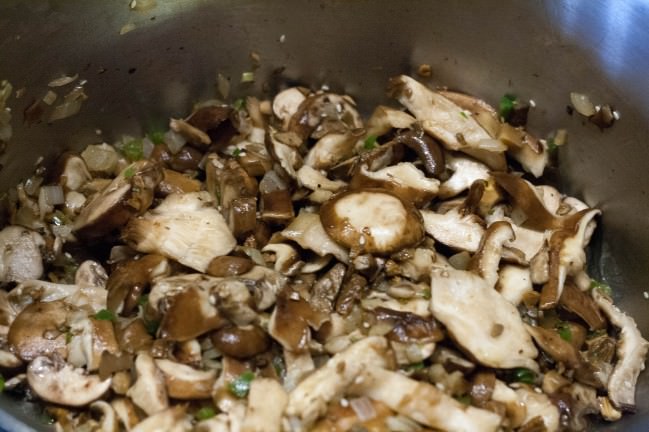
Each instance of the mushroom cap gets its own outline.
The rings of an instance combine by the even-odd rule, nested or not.
[[[406,203],[393,193],[383,189],[363,189],[344,192],[333,197],[322,206],[320,211],[322,223],[327,233],[339,244],[368,253],[388,254],[416,244],[424,238],[424,230],[422,217],[418,210],[410,203]]]
[[[110,387],[112,379],[101,380],[98,375],[87,375],[83,373],[83,369],[76,369],[69,365],[56,362],[47,357],[38,356],[29,364],[27,371],[27,381],[34,392],[43,399],[49,402],[69,406],[83,406],[101,397]]]
[[[7,336],[7,340],[13,351],[21,358],[26,361],[30,361],[39,356],[57,354],[64,357],[67,355],[67,349],[64,332],[53,338],[45,338],[45,332],[58,332],[65,324],[70,313],[76,309],[61,300],[49,302],[36,302],[26,307],[16,318],[11,325]]]

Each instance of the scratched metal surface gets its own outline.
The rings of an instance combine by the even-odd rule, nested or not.
[[[212,95],[217,71],[237,81],[242,72],[251,68],[249,53],[254,50],[263,58],[259,75],[271,90],[278,82],[295,81],[317,86],[324,83],[353,95],[365,110],[383,99],[387,76],[412,70],[422,62],[433,65],[434,83],[477,93],[494,103],[505,91],[536,100],[537,108],[532,115],[531,129],[542,136],[559,127],[568,128],[570,144],[561,149],[561,182],[565,191],[576,194],[604,211],[603,228],[592,251],[595,263],[590,272],[612,283],[621,306],[635,316],[644,332],[649,335],[649,314],[642,293],[649,285],[649,198],[648,144],[649,126],[649,3],[645,1],[479,1],[443,2],[419,0],[400,2],[385,0],[331,1],[282,0],[271,2],[240,0],[235,1],[159,0],[156,8],[147,12],[131,12],[126,1],[3,0],[0,4],[0,79],[9,79],[16,88],[26,87],[24,98],[13,101],[15,137],[1,161],[0,191],[28,175],[39,155],[49,159],[63,149],[78,149],[102,139],[110,140],[124,133],[138,134],[188,110],[194,102]],[[76,73],[86,80],[89,99],[77,116],[49,125],[23,126],[22,111],[35,98],[42,97],[51,78]],[[621,122],[605,133],[564,111],[570,90],[590,94],[596,102],[613,104],[622,114]],[[16,432],[43,426],[26,404],[19,406],[3,397],[0,401],[0,427]],[[646,373],[640,381],[638,413],[614,425],[599,425],[597,430],[646,431],[649,427],[649,380]],[[120,29],[131,22],[136,28],[121,36]],[[235,88],[233,92],[261,91]]]

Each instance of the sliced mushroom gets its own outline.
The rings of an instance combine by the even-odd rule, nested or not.
[[[406,112],[385,106],[379,105],[374,111],[366,123],[366,132],[368,136],[381,136],[387,134],[392,129],[408,129],[417,120]]]
[[[512,265],[504,265],[499,272],[499,278],[496,286],[501,295],[507,300],[515,306],[517,306],[522,302],[525,295],[533,291],[532,281],[529,268],[525,268]]]
[[[403,312],[380,307],[373,310],[373,315],[377,322],[390,325],[393,328],[384,336],[389,340],[406,344],[411,343],[423,344],[430,342],[437,342],[443,339],[444,335],[438,323],[434,320],[429,318],[425,319],[420,316],[407,312]]]
[[[485,232],[483,225],[479,217],[473,214],[462,215],[457,207],[444,213],[437,213],[431,210],[421,210],[425,231],[437,241],[455,249],[464,250],[471,252],[477,251],[481,240]]]
[[[262,353],[268,350],[270,346],[270,339],[263,329],[255,325],[248,325],[244,326],[225,326],[212,333],[210,337],[215,348],[225,355],[239,359],[246,359]]]
[[[169,405],[168,395],[165,387],[165,381],[164,376],[161,371],[157,368],[153,358],[147,353],[142,352],[136,357],[135,364],[135,370],[137,373],[137,379],[132,387],[128,390],[127,395],[133,402],[137,406],[150,416],[163,411],[167,409]]]
[[[374,172],[368,170],[366,165],[362,164],[350,181],[350,189],[377,188],[381,188],[389,191],[400,197],[404,202],[412,202],[415,206],[419,207],[427,203],[436,196],[439,185],[439,180],[428,178],[417,168],[411,162],[403,162],[396,165],[386,167]]]
[[[162,180],[157,184],[156,193],[160,196],[165,197],[173,193],[188,193],[201,191],[201,183],[197,180],[189,177],[177,171],[168,169],[162,169]]]
[[[118,432],[118,421],[116,418],[115,412],[110,404],[104,401],[94,401],[90,406],[91,411],[100,412],[100,421],[99,426],[101,432]]]
[[[127,431],[131,431],[140,421],[138,414],[137,414],[135,405],[128,399],[124,398],[120,398],[112,401],[111,405],[120,422],[124,427]]]
[[[121,261],[111,273],[106,285],[108,290],[107,301],[107,308],[112,311],[118,312],[125,316],[130,315],[132,311],[136,309],[140,298],[155,278],[167,276],[170,271],[167,259],[161,255],[151,254],[140,258]]]
[[[395,195],[385,190],[379,189],[364,189],[344,192],[335,196],[321,206],[320,212],[323,226],[329,235],[338,243],[360,252],[369,253],[389,254],[418,243],[424,237],[424,231],[421,215],[413,205],[405,202]]]
[[[370,291],[370,293],[361,300],[361,305],[364,310],[373,310],[379,307],[383,307],[392,310],[406,313],[410,313],[425,318],[431,315],[430,301],[423,298],[397,299],[385,293],[374,291]]]
[[[385,404],[395,411],[429,427],[451,431],[497,431],[501,423],[501,417],[489,411],[469,406],[468,407],[455,400],[432,385],[409,378],[399,373],[383,369],[373,364],[369,364],[360,371],[360,379],[355,380],[352,389],[353,394],[362,395]]]
[[[514,232],[510,224],[506,222],[497,222],[489,226],[481,240],[479,248],[472,258],[468,268],[484,279],[488,286],[493,287],[498,280],[498,268],[501,257],[503,253],[503,248],[505,243],[514,239]]]
[[[107,320],[99,320],[92,318],[87,318],[84,313],[75,313],[68,319],[69,333],[65,338],[70,340],[67,345],[68,351],[67,361],[75,367],[80,367],[85,366],[88,371],[95,371],[99,368],[103,353],[116,355],[119,351],[119,346],[115,334],[112,322]]]
[[[223,326],[226,322],[220,315],[218,310],[214,307],[210,301],[208,292],[194,286],[190,286],[179,293],[168,297],[168,304],[165,314],[160,324],[159,333],[161,338],[180,342],[193,339],[209,331]]]
[[[536,370],[538,366],[534,360],[538,353],[524,326],[516,307],[510,303],[481,278],[470,272],[448,268],[434,267],[431,276],[431,306],[434,317],[444,324],[458,344],[468,351],[475,359],[486,366],[502,368],[525,367]],[[497,315],[492,311],[498,311]]]
[[[569,342],[566,341],[555,331],[536,326],[526,325],[526,329],[532,336],[536,342],[541,348],[545,352],[557,362],[561,362],[572,369],[579,367],[581,360],[578,350]]]
[[[359,135],[352,133],[331,133],[321,137],[310,150],[304,160],[304,164],[312,167],[317,170],[328,169],[347,159],[353,155],[354,145],[358,141]]]
[[[18,226],[8,226],[0,231],[0,282],[20,282],[31,279],[37,279],[41,277],[43,273],[43,261],[40,248],[45,246],[45,241],[41,235],[34,231]]]
[[[295,352],[302,352],[307,349],[311,337],[310,326],[318,329],[327,318],[328,316],[315,309],[295,291],[287,289],[278,294],[276,304],[271,315],[268,327],[269,334],[287,350]]]
[[[297,250],[289,244],[277,243],[265,245],[261,252],[273,253],[275,254],[274,269],[279,272],[285,275],[295,275],[305,263],[300,260],[300,256]]]
[[[294,218],[294,209],[287,183],[274,171],[271,170],[265,173],[259,185],[261,204],[260,208],[261,212],[261,217],[264,221],[278,223],[286,223]]]
[[[445,171],[445,158],[444,153],[438,143],[425,133],[417,122],[412,129],[407,131],[403,131],[397,134],[395,141],[409,147],[416,152],[419,158],[423,164],[428,175],[435,177],[439,177],[443,175]]]
[[[76,285],[58,284],[37,280],[27,280],[20,284],[9,293],[8,297],[11,307],[15,310],[21,310],[28,305],[38,301],[45,302],[50,302],[59,300],[63,300],[70,305],[91,310],[95,313],[102,309],[106,308],[106,289],[97,287],[80,287]]]
[[[577,286],[570,282],[565,282],[560,301],[560,305],[567,310],[577,315],[585,321],[589,325],[591,329],[596,330],[606,328],[606,321],[593,298],[586,293],[581,291]]]
[[[282,169],[292,178],[296,178],[296,172],[303,164],[303,160],[296,147],[299,146],[300,142],[296,143],[298,146],[292,146],[282,141],[283,136],[278,132],[271,128],[270,129],[269,135],[270,139],[270,151],[275,160],[279,163]]]
[[[633,410],[635,406],[635,388],[638,376],[644,368],[645,358],[649,349],[649,343],[642,336],[633,318],[622,312],[606,297],[597,290],[592,290],[593,298],[612,324],[621,330],[617,348],[617,360],[607,384],[609,398],[617,408],[625,410]]]
[[[314,283],[311,291],[311,295],[309,302],[314,308],[326,314],[330,314],[334,308],[334,303],[342,284],[346,271],[345,265],[341,263],[336,264]]]
[[[267,378],[259,378],[252,381],[250,388],[246,413],[241,430],[243,432],[279,432],[282,430],[281,426],[282,414],[288,402],[288,396],[283,388],[277,381]]]
[[[186,413],[186,407],[180,405],[178,406],[171,407],[151,415],[131,429],[131,432],[156,432],[160,431],[171,432],[185,432],[192,429],[192,424]]]
[[[315,133],[314,138],[323,136],[331,132],[342,132],[355,129],[362,127],[362,122],[353,102],[350,97],[327,93],[321,93],[308,96],[300,105],[295,113],[291,117],[288,126],[288,130],[294,133],[303,140]]]
[[[84,161],[81,157],[67,153],[59,159],[60,174],[59,179],[60,184],[68,190],[75,191],[79,190],[86,182],[92,178]]]
[[[86,260],[80,264],[75,274],[75,285],[82,287],[90,287],[105,288],[108,277],[106,271],[100,263],[92,260]]]
[[[325,175],[308,165],[303,165],[297,172],[297,179],[299,184],[312,190],[321,190],[335,192],[346,186],[346,183],[339,180],[329,180]]]
[[[161,168],[156,164],[147,160],[136,162],[126,168],[105,188],[91,199],[84,207],[74,222],[73,229],[81,237],[94,239],[101,237],[122,226],[133,216],[143,214],[151,205],[153,201],[154,189],[162,177]]]
[[[208,134],[197,128],[193,126],[189,123],[183,120],[179,119],[175,119],[171,118],[170,121],[169,126],[171,130],[181,135],[190,142],[197,144],[201,146],[207,146],[211,143],[211,139]]]
[[[172,398],[184,400],[203,399],[209,398],[211,394],[212,388],[216,380],[216,370],[211,370],[203,371],[195,369],[189,366],[166,359],[156,359],[155,363],[158,369],[163,373],[168,396]]]
[[[279,92],[274,98],[272,105],[272,110],[274,114],[278,119],[282,120],[284,125],[283,129],[288,129],[288,124],[292,116],[297,112],[299,107],[306,98],[305,94],[301,89],[294,87]]]
[[[502,170],[506,165],[503,153],[506,148],[504,144],[493,139],[476,121],[471,113],[467,113],[453,102],[440,94],[429,89],[412,78],[404,75],[390,79],[390,94],[399,100],[422,124],[424,130],[439,140],[450,150],[460,150],[483,161],[493,169]]]
[[[291,224],[281,231],[281,235],[286,239],[294,241],[299,244],[302,248],[311,250],[321,257],[330,254],[346,264],[349,260],[348,253],[331,238],[322,225],[321,218],[318,214],[309,212],[302,210]]]
[[[249,272],[255,265],[254,261],[248,258],[236,256],[221,256],[213,259],[206,270],[206,273],[212,276],[219,277],[224,277],[237,276]]]
[[[337,397],[342,395],[349,385],[358,377],[361,372],[371,366],[384,367],[388,365],[387,342],[384,338],[375,336],[365,338],[353,344],[344,351],[333,356],[325,364],[299,383],[297,387],[289,393],[289,398],[285,413],[290,417],[296,417],[301,421],[304,428],[308,429],[320,415],[324,414],[328,403]]]
[[[526,407],[526,415],[523,424],[527,423],[538,417],[541,418],[547,432],[555,432],[560,430],[560,414],[558,409],[546,395],[542,393],[538,393],[530,389],[524,387],[516,390],[518,401]]]
[[[68,316],[76,309],[61,300],[49,302],[36,302],[26,307],[16,318],[11,325],[6,340],[13,350],[23,361],[30,361],[40,356],[56,354],[64,358],[67,354],[66,337],[65,332],[60,330],[65,327]]]
[[[157,253],[176,260],[180,263],[199,271],[204,272],[215,257],[228,254],[236,244],[236,240],[233,236],[221,214],[212,205],[212,200],[208,192],[199,192],[184,194],[172,194],[153,210],[141,217],[131,221],[123,231],[122,235],[129,245],[140,252],[149,253]]]
[[[112,379],[101,380],[98,375],[86,375],[82,369],[77,369],[64,363],[55,361],[47,357],[35,357],[28,367],[27,372],[27,381],[34,392],[45,401],[68,406],[83,406],[100,398],[110,387]]]

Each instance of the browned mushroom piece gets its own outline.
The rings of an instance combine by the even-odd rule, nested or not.
[[[312,167],[318,170],[326,170],[353,156],[354,152],[354,146],[364,132],[363,129],[353,131],[344,133],[329,133],[318,140],[309,151],[304,160],[304,164]]]
[[[155,188],[162,178],[162,172],[159,165],[150,161],[142,160],[128,166],[104,189],[88,202],[73,223],[73,230],[82,238],[97,239],[124,225],[133,216],[143,214],[152,205]]]
[[[489,286],[494,287],[498,279],[498,267],[503,253],[504,245],[515,238],[513,230],[510,224],[506,222],[496,222],[489,226],[481,240],[479,248],[475,255],[471,258],[469,269],[483,278]]]
[[[287,288],[278,294],[275,307],[271,315],[268,331],[271,336],[287,350],[294,352],[301,352],[307,349],[311,336],[310,326],[317,330],[328,319],[328,315],[322,313],[315,309],[305,300],[301,297],[297,291]]]
[[[334,302],[342,285],[346,270],[345,265],[341,263],[336,264],[314,283],[311,292],[311,297],[309,301],[313,308],[325,314],[328,314],[332,312],[334,308]]]
[[[476,368],[476,364],[466,359],[462,354],[444,346],[438,346],[436,349],[432,357],[433,362],[443,365],[447,372],[460,371],[465,374],[469,374]]]
[[[379,307],[373,310],[373,314],[377,322],[389,324],[393,326],[392,328],[385,336],[390,340],[403,343],[418,343],[437,342],[445,338],[439,324],[434,319],[422,317],[412,313],[393,310],[382,307]]]
[[[473,380],[470,392],[472,403],[479,407],[485,407],[492,398],[496,384],[496,377],[494,373],[490,372],[480,372],[473,376]]]
[[[156,194],[159,196],[165,197],[170,194],[175,193],[181,193],[196,192],[201,189],[201,183],[197,180],[192,178],[177,171],[169,169],[163,169],[162,172],[163,173],[162,178],[156,189]]]
[[[598,389],[602,390],[606,389],[607,384],[613,369],[613,360],[616,350],[616,340],[606,334],[601,334],[586,340],[586,350],[582,352],[583,363],[575,372],[575,379],[580,382]]]
[[[255,265],[254,261],[249,258],[234,256],[221,256],[213,259],[208,266],[206,270],[206,273],[212,276],[219,277],[224,277],[237,276],[246,273],[251,270]]]
[[[591,296],[586,293],[581,291],[574,283],[568,281],[564,285],[563,291],[559,300],[559,304],[564,308],[569,311],[576,314],[586,322],[592,330],[597,330],[606,328],[607,323],[599,308]]]
[[[196,369],[189,366],[166,359],[155,359],[156,367],[163,373],[168,396],[176,399],[185,400],[206,399],[211,396],[212,388],[216,380],[216,370],[210,370],[205,371]]]
[[[415,206],[420,207],[430,202],[437,194],[439,183],[436,179],[427,178],[419,169],[409,162],[403,162],[396,165],[386,167],[376,171],[369,171],[366,164],[361,164],[350,181],[349,187],[352,189],[379,188],[387,190],[398,196],[405,202],[412,202]]]
[[[205,147],[211,144],[211,138],[206,133],[199,129],[193,126],[189,123],[184,120],[180,119],[175,119],[171,118],[169,124],[170,130],[174,131],[182,136],[189,142],[196,145],[201,147]]]
[[[57,354],[63,358],[67,357],[67,350],[65,328],[68,316],[77,309],[62,300],[47,302],[36,302],[29,305],[19,313],[11,325],[7,337],[7,341],[13,352],[26,361],[30,361],[39,356]]]
[[[183,291],[169,298],[165,314],[160,324],[159,333],[161,338],[180,342],[192,339],[209,331],[222,327],[226,322],[220,315],[218,310],[211,304],[208,293],[200,288],[191,286]]]
[[[210,337],[215,348],[225,355],[239,359],[246,359],[262,353],[268,350],[270,346],[270,339],[264,330],[256,325],[236,326],[228,325],[211,333]]]
[[[444,154],[438,143],[424,132],[420,125],[415,124],[413,129],[401,132],[396,135],[396,141],[405,145],[415,151],[422,162],[428,175],[438,178],[446,171]]]
[[[362,122],[353,102],[349,97],[328,93],[321,93],[308,96],[301,102],[296,111],[290,118],[287,129],[297,135],[300,139],[304,140],[316,131],[323,135],[332,131],[340,132],[356,129],[362,127]]]
[[[289,221],[294,218],[294,212],[293,205],[287,183],[279,177],[277,173],[271,170],[266,173],[259,184],[259,188],[261,203],[260,207],[262,220],[281,223]]]
[[[343,281],[343,283],[336,299],[335,306],[335,311],[343,317],[347,316],[351,313],[354,306],[360,299],[367,287],[367,279],[363,276],[357,273],[348,273]]]
[[[190,125],[209,135],[214,140],[214,133],[221,125],[229,120],[232,109],[226,106],[219,106],[211,105],[199,108],[193,112],[190,116],[186,118],[186,122]]]
[[[81,157],[70,153],[64,153],[58,160],[53,173],[54,177],[58,178],[58,182],[67,190],[76,191],[82,187],[86,182],[92,178],[84,161]]]
[[[581,358],[578,351],[571,343],[566,341],[555,331],[536,326],[532,326],[526,325],[526,328],[540,347],[557,362],[561,362],[571,368],[576,368],[580,366],[581,362]]]
[[[416,119],[406,112],[385,106],[379,105],[375,109],[366,123],[366,132],[368,136],[374,136],[378,137],[386,134],[393,129],[405,129],[410,128],[413,123],[415,123]]]
[[[116,327],[116,336],[121,350],[131,354],[150,349],[153,342],[153,337],[149,334],[145,325],[142,319],[138,318],[129,322],[124,326],[117,324]]]
[[[365,189],[344,192],[337,195],[321,206],[320,213],[323,225],[327,233],[337,242],[350,249],[363,253],[390,254],[406,247],[413,246],[422,240],[424,236],[423,220],[418,210],[410,203],[406,203],[392,193],[382,189]]]
[[[148,289],[154,278],[168,275],[170,271],[167,259],[160,255],[151,254],[137,258],[123,261],[119,263],[111,273],[108,279],[106,287],[108,291],[107,298],[107,308],[124,316],[128,316],[137,308],[138,302],[142,294]]]

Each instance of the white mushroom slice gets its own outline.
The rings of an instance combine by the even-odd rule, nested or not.
[[[110,387],[112,379],[101,380],[98,375],[86,375],[82,369],[76,369],[64,363],[57,363],[47,357],[36,357],[27,368],[27,381],[34,392],[45,401],[68,406],[83,406],[101,397]]]
[[[77,191],[83,185],[92,178],[84,161],[80,156],[68,156],[65,160],[62,173],[61,172],[60,181],[61,185],[67,189],[73,191]]]
[[[388,294],[376,291],[371,291],[368,295],[361,300],[361,305],[364,310],[372,310],[381,307],[402,312],[408,312],[425,318],[431,316],[430,302],[428,300],[421,298],[401,299],[397,299],[388,295]]]
[[[400,366],[406,366],[421,362],[430,357],[433,353],[437,345],[433,342],[425,343],[415,343],[407,344],[399,342],[391,341],[390,346],[394,353],[396,362]]]
[[[271,128],[269,134],[272,147],[272,152],[280,165],[288,175],[294,179],[297,178],[296,170],[303,165],[302,159],[296,148],[290,146],[280,141],[277,136],[279,134]]]
[[[416,120],[413,116],[403,111],[385,106],[377,106],[366,124],[366,132],[367,136],[381,136],[387,133],[392,129],[405,129],[410,127]]]
[[[192,425],[190,419],[186,413],[186,408],[182,406],[174,406],[152,415],[141,422],[131,429],[131,432],[158,432],[162,431],[169,432],[187,432],[192,430]]]
[[[533,291],[533,287],[531,277],[530,270],[531,269],[513,265],[506,265],[501,268],[497,285],[497,288],[502,296],[508,301],[515,306],[518,306],[522,301],[524,296],[529,292]]]
[[[386,404],[389,408],[418,422],[432,428],[458,432],[485,432],[498,430],[502,420],[500,416],[492,412],[486,410],[464,405],[438,389],[433,385],[409,378],[402,374],[380,368],[373,365],[364,368],[352,387],[352,392]]]
[[[387,341],[382,337],[375,337],[366,338],[353,344],[344,351],[335,355],[328,360],[326,364],[318,369],[302,381],[298,385],[290,394],[286,412],[286,416],[299,418],[307,430],[320,415],[324,414],[328,403],[342,394],[361,372],[371,366],[382,367],[387,367]]]
[[[228,254],[236,244],[236,240],[230,231],[226,222],[222,215],[214,208],[211,196],[207,191],[193,193],[175,194],[169,195],[161,204],[141,217],[131,220],[123,231],[123,236],[129,245],[140,252],[149,253],[157,253],[173,259],[200,272],[204,272],[214,257]]]
[[[100,263],[90,260],[86,260],[80,264],[75,274],[75,285],[82,287],[90,287],[105,288],[108,277],[106,271]]]
[[[284,350],[284,361],[286,368],[286,372],[283,385],[287,391],[292,391],[303,378],[316,369],[310,352],[296,353],[286,350]]]
[[[562,196],[560,192],[555,188],[551,186],[547,185],[539,185],[535,187],[537,194],[542,200],[543,204],[550,213],[556,214],[561,204],[562,200]]]
[[[342,134],[336,133],[329,133],[318,140],[314,146],[309,151],[304,160],[304,164],[312,167],[315,169],[328,169],[347,159],[353,155],[354,144],[358,141],[358,137],[351,133],[346,133]]]
[[[417,206],[425,204],[438,194],[439,180],[428,177],[411,162],[402,162],[395,165],[386,167],[376,171],[369,171],[366,164],[361,165],[360,170],[355,174],[350,183],[351,189],[372,188],[382,188],[391,191],[407,202],[412,202]]]
[[[165,383],[163,374],[156,366],[153,359],[148,353],[142,352],[136,357],[135,364],[135,369],[137,373],[137,379],[132,387],[128,390],[127,395],[133,402],[147,414],[151,416],[167,409],[169,405],[169,401],[165,387]]]
[[[194,426],[193,432],[231,432],[230,424],[229,419],[227,414],[222,413],[215,416],[205,420],[200,421]]]
[[[494,287],[498,279],[498,273],[499,265],[504,249],[504,244],[514,239],[514,233],[510,224],[506,222],[497,222],[488,227],[481,241],[479,249],[471,259],[469,268],[485,280],[488,287]]]
[[[275,380],[268,378],[257,378],[251,382],[246,413],[240,432],[281,432],[281,420],[282,414],[288,402],[288,396],[280,384]]]
[[[163,278],[155,281],[149,294],[149,306],[158,311],[160,300],[166,297],[170,297],[185,291],[189,287],[194,287],[199,289],[208,293],[212,291],[223,278],[219,278],[202,274],[186,274],[184,275],[172,276]]]
[[[548,164],[549,160],[549,153],[544,146],[540,152],[536,152],[528,145],[523,145],[518,147],[513,146],[509,147],[508,152],[512,157],[520,163],[524,170],[539,178],[543,173],[545,168]],[[535,138],[531,138],[527,133],[523,133],[523,136],[527,139],[537,139]]]
[[[93,319],[89,319],[84,312],[72,314],[67,321],[71,337],[68,344],[68,356],[67,361],[75,367],[85,367],[89,371],[96,371],[99,367],[101,359],[102,353],[106,351],[114,355],[118,354],[120,350],[114,331],[113,325],[110,321]]]
[[[95,411],[100,413],[100,417],[99,432],[118,432],[118,421],[116,418],[115,412],[110,404],[104,401],[94,401],[90,406],[90,410]]]
[[[318,214],[309,212],[302,210],[298,215],[281,233],[284,238],[294,241],[299,244],[302,248],[311,250],[321,257],[330,254],[346,264],[349,260],[348,253],[331,238],[325,230]]]
[[[277,118],[283,121],[283,129],[286,130],[291,117],[296,113],[300,105],[306,98],[305,94],[300,89],[293,87],[282,91],[274,97],[272,105],[272,111]]]
[[[36,232],[19,226],[6,226],[0,233],[0,282],[20,282],[30,279],[37,279],[41,277],[43,273],[43,263],[40,248],[44,246],[45,242],[42,236]]]
[[[526,416],[523,422],[523,424],[537,417],[542,417],[547,432],[555,432],[559,430],[560,422],[559,424],[560,414],[558,409],[545,394],[536,392],[530,389],[522,387],[516,390],[518,401],[526,407]]]
[[[471,252],[477,251],[485,231],[478,216],[473,214],[461,215],[458,208],[454,208],[442,214],[429,210],[420,210],[423,219],[425,231],[437,241],[455,249],[464,250]]]
[[[450,150],[460,150],[480,159],[484,159],[493,169],[502,168],[505,163],[503,153],[507,148],[502,142],[495,140],[477,123],[472,114],[466,112],[450,100],[438,93],[431,90],[411,77],[402,75],[391,80],[392,93],[422,124],[425,131],[438,139]]]
[[[20,367],[22,364],[22,360],[12,353],[6,350],[0,350],[0,368],[5,369],[12,369]]]
[[[320,211],[322,223],[326,232],[338,243],[348,248],[371,254],[388,254],[416,244],[424,237],[424,230],[420,213],[412,204],[404,201],[394,194],[383,189],[364,189],[348,191],[338,194],[321,206]]]
[[[180,119],[175,119],[171,118],[169,124],[170,129],[175,132],[179,134],[185,138],[193,143],[200,144],[204,146],[208,146],[211,142],[211,139],[208,134],[193,126],[184,120]]]
[[[65,300],[66,303],[79,307],[87,306],[95,312],[106,308],[106,297],[107,293],[105,289],[94,287],[80,287],[76,285],[58,284],[37,280],[26,280],[11,291],[7,297],[13,309],[19,311],[28,305],[37,301],[48,302],[59,300]]]
[[[334,181],[327,178],[326,176],[316,169],[306,164],[296,172],[298,184],[314,191],[321,190],[335,192],[346,186],[345,182],[338,180]]]
[[[216,380],[216,370],[211,370],[203,371],[195,369],[189,366],[166,359],[156,359],[155,363],[159,370],[163,373],[167,391],[169,397],[182,400],[205,399],[210,397],[213,386]]]
[[[538,352],[524,326],[517,309],[481,278],[470,272],[438,267],[431,272],[431,306],[434,317],[444,324],[457,342],[468,351],[481,363],[487,366],[499,368],[525,367],[535,370],[539,369],[534,360]]]
[[[482,163],[467,157],[447,154],[445,159],[447,168],[454,172],[451,177],[440,185],[438,193],[439,197],[444,199],[453,197],[468,189],[476,180],[488,180],[490,176],[488,167]]]
[[[436,254],[434,250],[423,248],[416,248],[412,257],[400,263],[400,274],[413,281],[418,282],[429,278],[431,268],[436,260]]]
[[[506,415],[509,421],[511,427],[515,428],[518,427],[524,423],[527,416],[527,409],[525,404],[521,402],[515,390],[509,387],[503,382],[497,379],[496,381],[492,395],[492,400],[503,403],[505,405]]]
[[[275,254],[274,269],[279,272],[285,275],[293,275],[301,269],[304,264],[301,260],[297,250],[290,245],[281,243],[274,243],[266,245],[262,248],[262,252],[271,252]]]
[[[621,330],[616,352],[617,356],[617,361],[607,383],[608,397],[618,409],[633,409],[635,405],[635,388],[638,376],[645,366],[645,360],[649,346],[649,342],[643,338],[633,318],[621,311],[606,297],[594,288],[592,295],[598,305],[607,316],[612,324]]]

